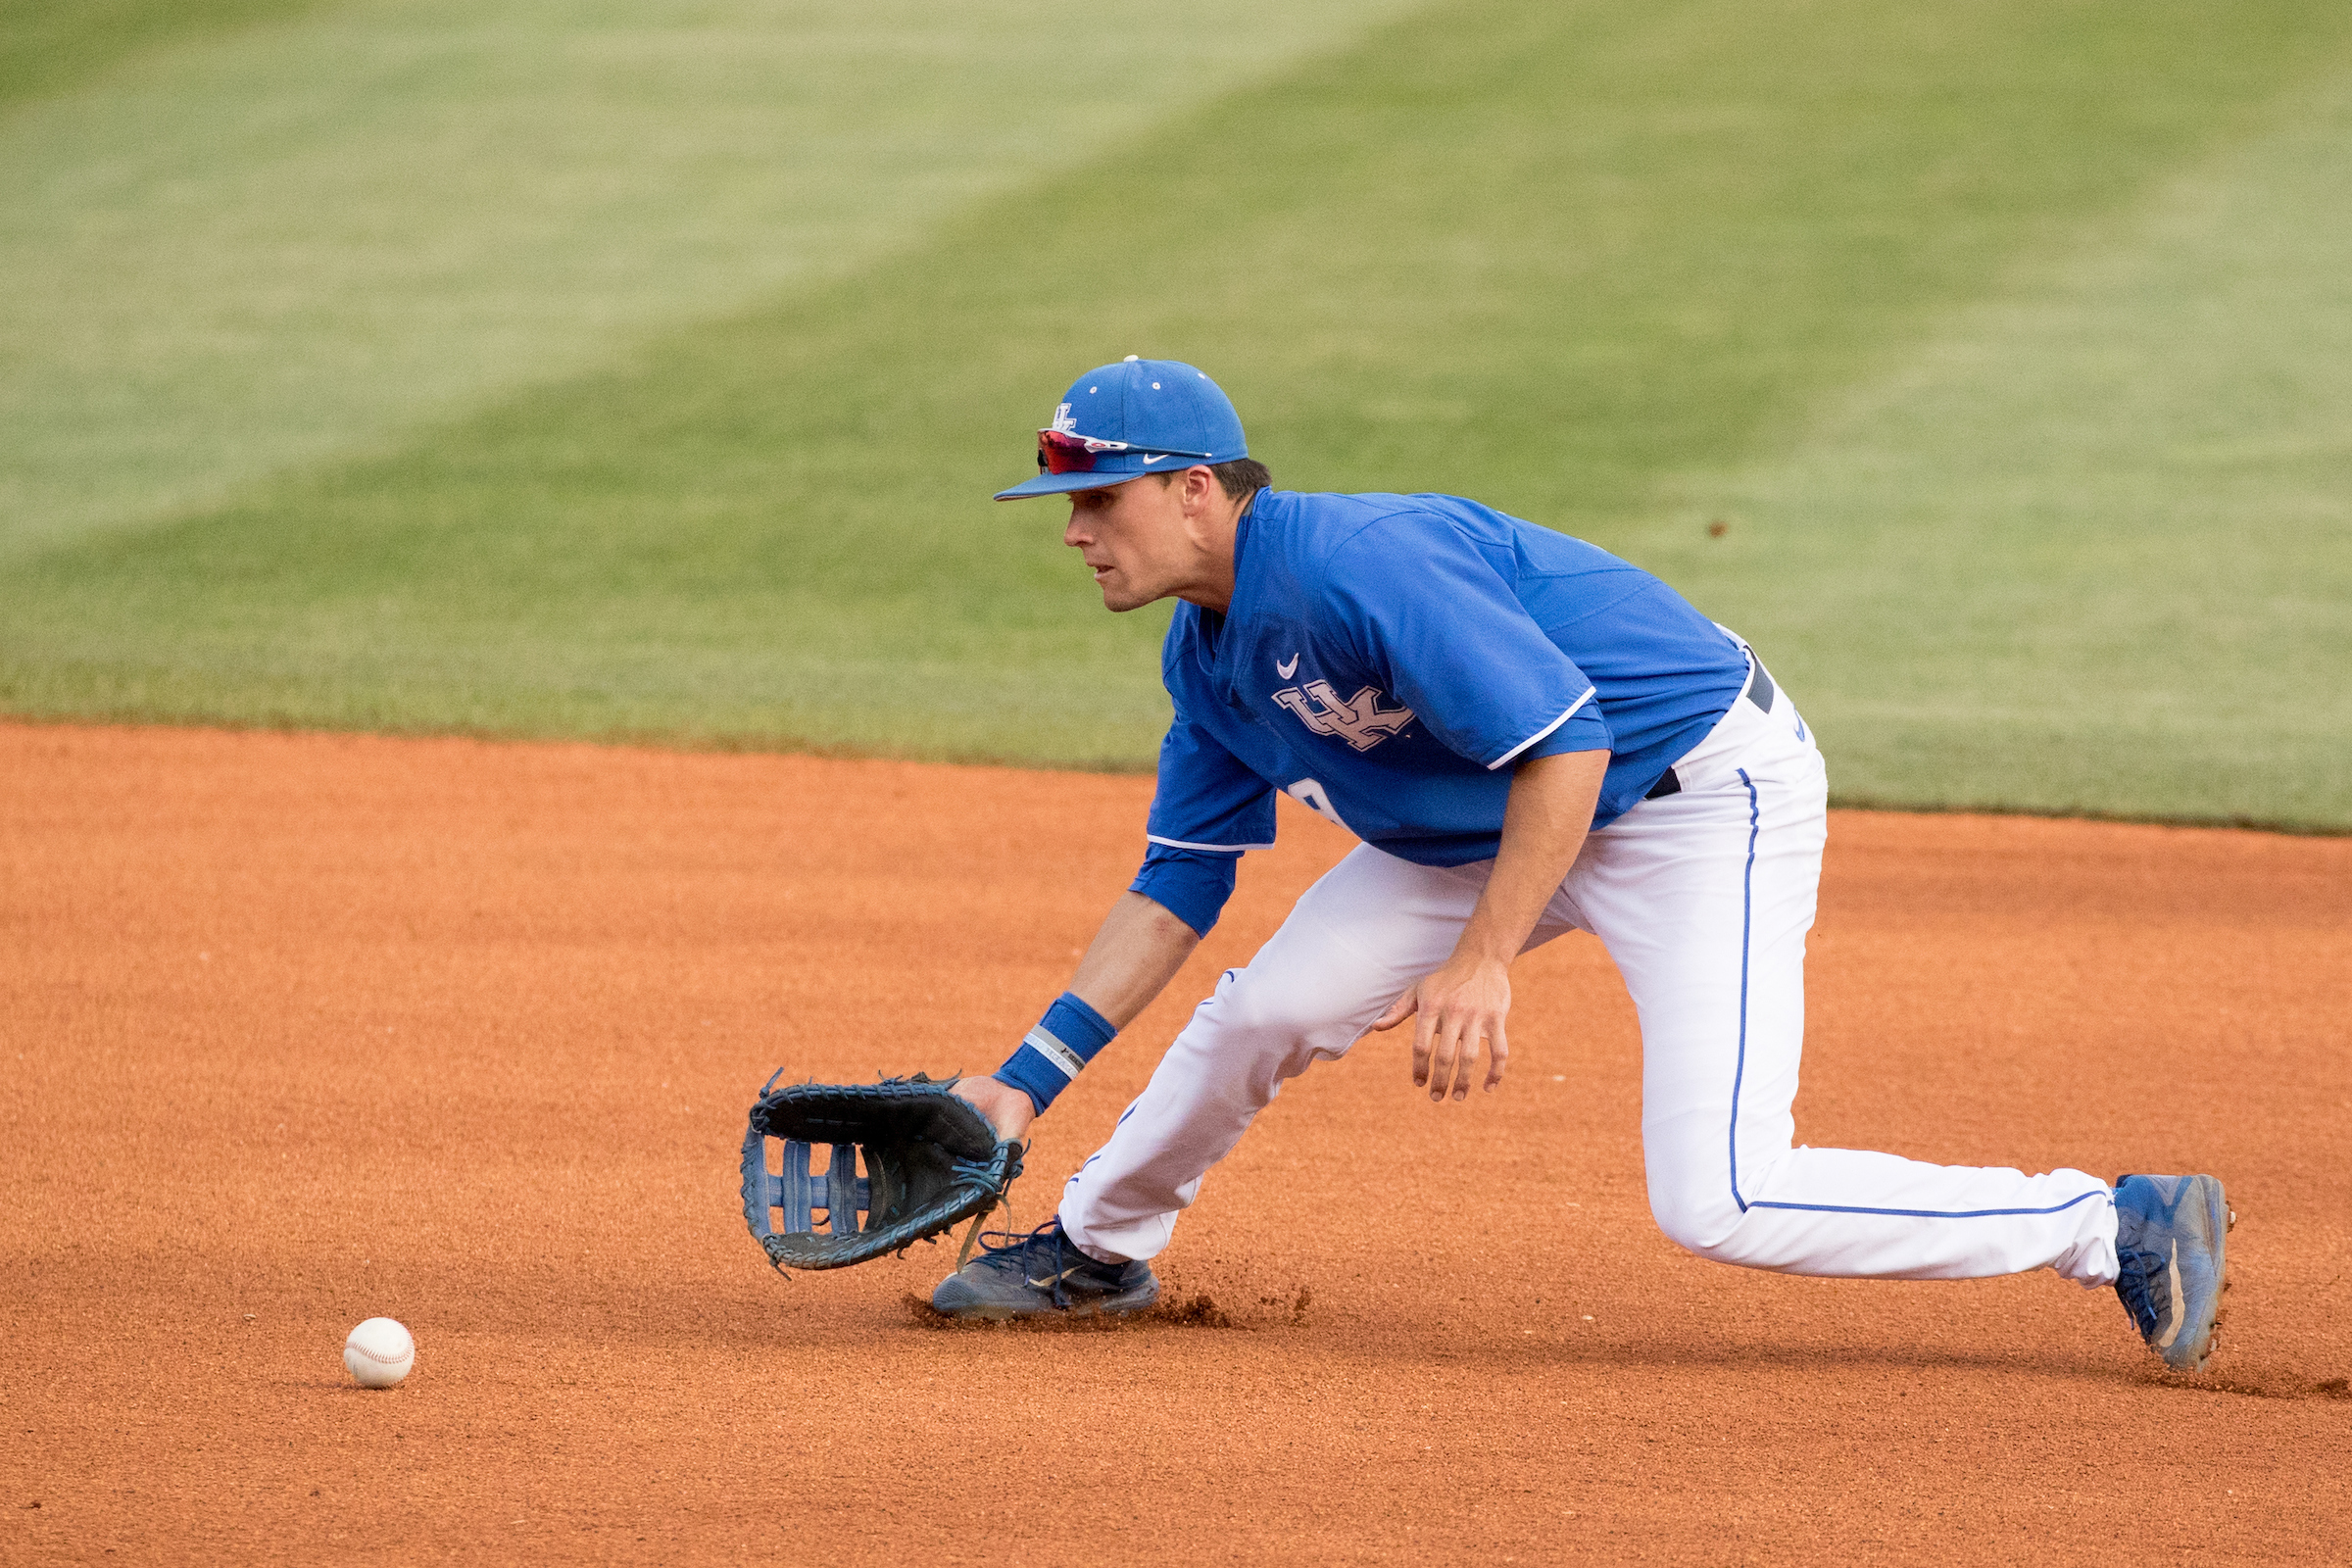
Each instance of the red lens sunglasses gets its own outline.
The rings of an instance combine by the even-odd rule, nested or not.
[[[1135,451],[1150,451],[1155,455],[1205,460],[1212,455],[1204,453],[1132,447],[1130,443],[1088,438],[1069,431],[1049,428],[1039,430],[1038,459],[1040,471],[1053,474],[1094,471],[1100,455]]]

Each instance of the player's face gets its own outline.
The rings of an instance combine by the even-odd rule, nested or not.
[[[1123,484],[1071,493],[1071,513],[1063,542],[1080,551],[1101,589],[1106,609],[1116,612],[1133,610],[1188,589],[1200,574],[1200,551],[1188,523],[1184,501],[1187,486],[1148,475]]]

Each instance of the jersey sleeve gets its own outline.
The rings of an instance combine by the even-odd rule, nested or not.
[[[1177,849],[1154,843],[1148,846],[1145,860],[1129,890],[1153,900],[1204,939],[1215,924],[1238,882],[1238,856]]]
[[[1274,790],[1202,727],[1192,722],[1179,710],[1161,744],[1155,794],[1149,813],[1147,836],[1152,844],[1172,849],[1234,855],[1252,849],[1272,848],[1275,836]]]
[[[1496,567],[1445,517],[1411,513],[1385,519],[1392,525],[1360,531],[1330,559],[1329,602],[1368,665],[1387,674],[1391,690],[1443,745],[1492,771],[1527,757],[1610,749],[1613,739],[1598,708],[1594,683],[1540,629]]]
[[[1276,834],[1273,789],[1238,760],[1225,746],[1179,711],[1161,745],[1157,787],[1148,821],[1149,850],[1131,890],[1154,900],[1203,937],[1212,928],[1236,885],[1238,857],[1249,849],[1271,848]]]

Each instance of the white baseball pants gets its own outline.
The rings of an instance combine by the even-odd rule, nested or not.
[[[1643,803],[1592,836],[1529,941],[1531,948],[1572,929],[1596,934],[1620,970],[1638,1010],[1643,1043],[1642,1125],[1648,1196],[1657,1224],[1679,1246],[1719,1261],[1802,1275],[1967,1279],[2048,1267],[2090,1288],[2117,1277],[2112,1193],[2099,1179],[2070,1168],[2031,1177],[2015,1169],[1930,1165],[1883,1153],[1794,1146],[1792,1113],[1802,1041],[1804,943],[1813,918],[1827,822],[1822,758],[1784,691],[1768,714],[1743,698],[1676,767],[1683,791]],[[1448,956],[1479,897],[1492,862],[1446,869],[1418,866],[1363,844],[1316,883],[1246,969],[1228,971],[1177,1038],[1107,1142],[1067,1184],[1058,1216],[1076,1246],[1103,1261],[1152,1257],[1168,1245],[1177,1216],[1281,1086],[1318,1059],[1339,1058],[1402,991]]]

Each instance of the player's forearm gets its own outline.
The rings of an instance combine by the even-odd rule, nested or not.
[[[1190,926],[1151,898],[1128,891],[1112,906],[1081,962],[1070,989],[1057,1001],[990,1080],[965,1080],[956,1091],[983,1110],[1004,1138],[1016,1138],[1118,1033],[1161,992],[1200,940]]]
[[[1080,963],[1069,989],[1115,1026],[1123,1030],[1166,987],[1201,940],[1190,926],[1153,900],[1131,891],[1123,893],[1107,914]]]
[[[1610,754],[1603,750],[1544,757],[1523,764],[1512,778],[1499,849],[1484,892],[1457,945],[1457,952],[1495,958],[1506,964],[1515,958],[1575,861],[1588,833]]]

